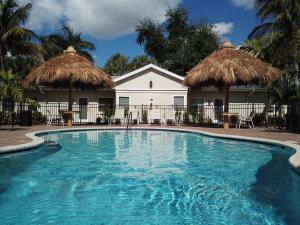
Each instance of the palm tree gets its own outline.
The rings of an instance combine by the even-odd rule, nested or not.
[[[291,100],[298,98],[300,95],[300,91],[296,86],[294,81],[290,74],[289,75],[288,71],[284,71],[282,75],[278,79],[273,82],[269,89],[269,95],[271,103],[276,105],[276,111],[279,111],[279,115],[282,116],[282,107],[283,105],[287,105],[289,104]]]
[[[23,92],[22,86],[20,81],[19,80],[16,75],[15,75],[10,71],[0,71],[0,95],[3,99],[4,100],[11,103],[15,101],[21,100]]]
[[[87,58],[91,61],[93,61],[92,55],[87,51],[91,50],[95,50],[95,46],[93,43],[83,40],[81,36],[83,34],[81,33],[75,33],[73,29],[68,25],[63,25],[61,29],[61,33],[57,34],[52,34],[45,36],[40,36],[41,45],[44,50],[44,55],[46,60],[55,56],[61,53],[70,46],[74,47],[78,54],[85,56]]]
[[[141,56],[137,56],[132,59],[128,66],[129,67],[129,71],[132,71],[147,65],[151,63],[153,64],[157,64],[156,60],[146,55],[139,55]]]
[[[21,6],[18,5],[15,0],[0,0],[0,70],[3,70],[5,65],[5,57],[8,55],[16,56],[17,55],[28,55],[33,54],[37,51],[36,45],[31,42],[31,40],[34,35],[32,31],[21,26],[28,20],[29,13],[32,7],[31,3]]]
[[[21,79],[24,79],[30,72],[33,68],[43,63],[44,61],[43,57],[40,53],[40,55],[22,55],[6,57],[5,60],[5,70],[10,70],[15,74]]]
[[[262,59],[282,69],[282,76],[271,84],[268,91],[268,94],[272,103],[277,105],[276,111],[278,111],[281,116],[281,109],[283,104],[289,104],[292,99],[299,97],[300,61],[300,0],[256,0],[255,7],[256,5],[257,16],[261,19],[262,23],[251,32],[248,39],[242,44],[241,49],[251,53],[257,57]]]
[[[114,53],[116,54],[112,54],[108,60],[106,62],[103,68],[104,71],[109,74],[113,76],[119,76],[123,75],[128,72],[129,68],[128,61],[128,57],[123,55],[119,53]]]
[[[0,112],[0,117],[1,122],[5,121],[11,123],[12,126],[14,126],[16,117],[16,114],[14,113],[15,107],[15,102],[17,101],[21,101],[22,99],[23,91],[21,83],[17,76],[10,71],[0,71],[0,93],[2,104],[2,112]]]
[[[272,34],[268,34],[270,35],[266,35],[259,37],[255,38],[251,38],[246,40],[241,44],[240,49],[251,54],[256,57],[268,62],[272,64],[275,64],[273,55],[275,54],[275,50],[274,48],[275,46],[274,41],[271,45],[270,42],[270,40],[274,40]]]
[[[299,57],[300,48],[298,43],[297,40],[300,40],[300,4],[299,0],[256,0],[255,7],[256,5],[257,16],[261,19],[262,23],[253,30],[249,36],[249,38],[260,39],[264,39],[263,49],[269,49],[272,53],[272,59],[269,59],[269,61],[279,67],[284,68],[288,64],[294,66],[294,72],[297,76],[295,77],[298,78],[299,74],[299,66],[300,62]]]

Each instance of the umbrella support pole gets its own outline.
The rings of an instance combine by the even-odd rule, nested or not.
[[[67,114],[67,125],[68,127],[72,127],[72,116],[73,118],[72,113],[73,98],[72,89],[72,81],[71,78],[69,82],[68,97],[68,110],[69,112]]]
[[[72,113],[67,113],[67,125],[68,127],[72,127]]]
[[[224,113],[228,113],[229,109],[229,88],[231,88],[227,85],[225,86],[224,95]],[[224,129],[229,129],[229,118],[228,114],[226,115],[224,115]]]

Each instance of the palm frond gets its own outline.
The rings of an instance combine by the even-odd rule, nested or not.
[[[14,12],[10,18],[8,25],[8,27],[12,27],[17,26],[21,24],[23,24],[28,21],[30,11],[32,7],[32,5],[33,4],[29,3],[23,6],[19,6]]]

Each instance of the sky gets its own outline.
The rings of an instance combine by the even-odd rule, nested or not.
[[[149,17],[160,23],[164,22],[164,15],[166,10],[170,7],[175,7],[181,4],[190,11],[190,21],[196,21],[201,19],[205,19],[214,25],[215,30],[223,40],[230,40],[233,44],[237,46],[246,39],[251,30],[260,22],[255,15],[254,6],[255,0],[16,0],[21,5],[31,2],[34,5],[31,11],[29,20],[25,25],[39,34],[45,34],[58,31],[64,21],[73,27],[76,32],[81,32],[84,39],[92,42],[96,45],[96,50],[91,52],[97,65],[102,67],[111,54],[119,52],[131,58],[144,53],[142,46],[136,44],[136,37],[135,28],[139,21],[145,17]]]

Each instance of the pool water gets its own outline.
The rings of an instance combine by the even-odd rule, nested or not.
[[[289,166],[288,159],[295,151],[281,147],[251,142],[214,138],[194,133],[151,130],[132,130],[130,131],[92,131],[51,133],[43,136],[47,142],[42,146],[32,151],[0,156],[0,224],[112,224],[116,225],[135,224],[165,225],[206,224],[242,225],[253,224],[287,224],[300,225],[300,177]]]

